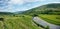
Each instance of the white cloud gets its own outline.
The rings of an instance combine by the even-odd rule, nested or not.
[[[40,5],[48,4],[48,3],[60,3],[60,0],[12,0],[10,2],[8,2],[10,4],[7,6],[6,7],[3,7],[6,8],[6,9],[3,10],[3,8],[0,7],[1,8],[0,11],[9,11],[9,12],[21,11],[21,10],[25,10],[25,9],[31,8],[32,6],[31,4],[28,4],[28,6],[25,5],[23,6],[22,4],[25,4],[25,3],[31,3],[32,2],[32,3],[35,4],[34,7],[37,7],[39,5],[40,6]],[[39,4],[36,5],[35,3],[33,3],[33,2],[39,2]],[[13,6],[13,5],[16,5],[16,6]],[[17,8],[16,6],[18,6]],[[21,6],[21,7],[19,7],[19,6]],[[15,9],[14,7],[16,7]],[[28,7],[31,6],[31,7]],[[20,8],[23,7],[23,8]],[[20,5],[18,6],[18,5]],[[24,7],[24,6],[26,6]],[[9,7],[7,8],[7,7]],[[22,9],[20,10],[20,9]],[[22,6],[21,5],[22,5]]]
[[[42,1],[46,1],[44,0],[25,0],[25,2],[35,2]]]
[[[54,3],[60,3],[60,2],[51,2]]]
[[[47,1],[45,0],[11,0],[10,3],[13,4],[23,4],[28,2],[32,2],[43,1]]]
[[[22,0],[11,0],[10,3],[13,4],[23,4],[25,2]]]

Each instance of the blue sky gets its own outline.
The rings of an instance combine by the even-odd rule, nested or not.
[[[0,0],[0,12],[12,12],[23,11],[31,9],[39,6],[51,3],[60,3],[60,0]]]

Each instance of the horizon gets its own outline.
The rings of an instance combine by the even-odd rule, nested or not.
[[[60,0],[55,0],[57,1],[53,0],[16,0],[18,1],[14,0],[7,0],[3,1],[5,0],[0,0],[0,12],[14,12],[21,11],[25,11],[36,7],[48,4],[55,3],[60,3]]]

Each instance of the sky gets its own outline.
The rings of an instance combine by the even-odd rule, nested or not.
[[[20,11],[24,11],[37,7],[47,4],[54,3],[60,3],[60,0],[0,0],[0,12],[15,12]]]

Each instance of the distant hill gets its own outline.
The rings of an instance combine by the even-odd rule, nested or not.
[[[19,12],[14,12],[14,14],[21,14],[26,11],[17,11]]]
[[[56,14],[60,15],[60,3],[51,3],[53,4],[48,4],[44,5],[34,8],[31,9],[26,11],[20,11],[12,13],[10,12],[0,12],[0,14],[25,14],[29,15],[38,14]]]
[[[2,14],[6,15],[10,14],[14,14],[10,12],[0,12],[0,16]]]
[[[48,4],[41,6],[28,10],[22,13],[25,14],[32,14],[30,15],[35,14],[59,14],[60,16],[60,3],[51,3],[53,4]]]

